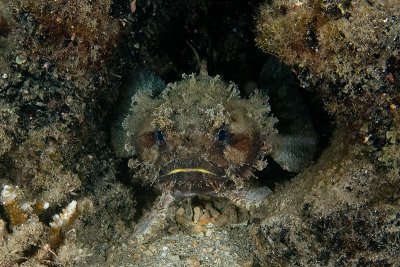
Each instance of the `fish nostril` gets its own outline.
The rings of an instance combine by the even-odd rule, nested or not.
[[[186,136],[185,139],[186,142],[190,142],[191,140],[189,136]]]

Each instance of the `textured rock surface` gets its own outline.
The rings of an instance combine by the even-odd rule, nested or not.
[[[400,247],[397,241],[400,233],[399,221],[400,217],[399,198],[399,173],[387,172],[375,168],[365,157],[362,152],[363,147],[342,143],[345,138],[343,133],[337,132],[334,136],[331,146],[324,152],[315,164],[283,187],[277,190],[271,198],[266,217],[262,222],[256,236],[257,252],[265,266],[321,265],[325,266],[368,265],[366,266],[395,265],[399,260],[399,251]]]
[[[267,217],[262,222],[256,239],[259,255],[266,266],[320,265],[325,266],[390,266],[399,263],[399,246],[397,241],[399,236],[399,175],[397,150],[399,145],[397,134],[398,125],[399,67],[399,26],[400,15],[397,1],[277,1],[268,1],[261,7],[257,28],[258,32],[257,43],[265,50],[276,55],[297,73],[304,86],[320,97],[337,124],[337,129],[328,147],[314,165],[281,188],[275,191]]]

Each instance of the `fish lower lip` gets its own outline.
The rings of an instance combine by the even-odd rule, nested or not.
[[[179,173],[196,172],[208,174],[217,176],[218,175],[206,169],[200,168],[177,168],[172,170],[166,174],[164,176],[171,175]]]

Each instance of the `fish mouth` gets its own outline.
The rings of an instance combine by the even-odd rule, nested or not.
[[[208,164],[210,166],[203,166],[207,164],[202,164],[199,166],[194,164],[191,166],[170,166],[173,168],[166,168],[165,173],[160,173],[159,186],[162,188],[169,187],[176,190],[180,191],[180,192],[200,194],[207,192],[213,192],[217,190],[221,186],[226,184],[228,180],[223,170],[215,169],[212,165]]]
[[[219,176],[217,174],[206,169],[202,168],[177,168],[173,169],[167,173],[162,176],[165,176],[172,175],[180,173],[200,173],[207,174],[215,176]]]

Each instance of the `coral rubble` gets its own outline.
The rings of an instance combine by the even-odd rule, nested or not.
[[[38,216],[43,209],[45,210],[50,207],[50,203],[35,203],[27,201],[19,188],[14,186],[5,185],[1,193],[1,203],[4,207],[9,223],[8,227],[12,231],[8,233],[5,221],[0,219],[0,229],[1,233],[0,246],[0,266],[12,266],[23,263],[24,266],[35,266],[53,264],[71,264],[77,257],[84,257],[86,250],[81,247],[78,254],[73,248],[67,255],[64,251],[60,260],[57,254],[60,247],[69,245],[63,241],[74,237],[70,234],[66,232],[72,228],[75,221],[79,215],[88,211],[92,204],[87,200],[83,200],[78,202],[74,200],[59,214],[54,215],[53,220],[48,226],[40,220]]]

